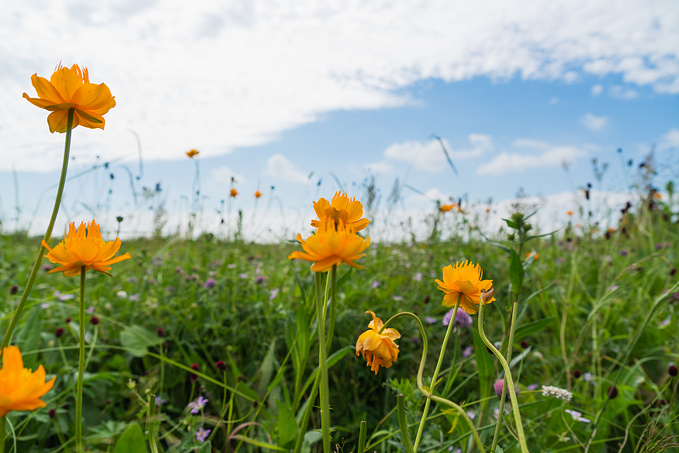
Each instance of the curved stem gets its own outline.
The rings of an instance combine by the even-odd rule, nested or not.
[[[60,205],[65,184],[70,151],[72,123],[73,124],[74,109],[69,109],[67,123],[67,128],[65,142],[65,147],[59,184],[51,217],[43,239],[45,243],[50,240]],[[22,294],[21,298],[2,341],[0,349],[7,347],[10,342],[13,332],[20,317],[29,294],[36,279],[42,259],[46,251],[45,247],[41,245],[26,286]]]
[[[86,267],[82,265],[80,275],[80,290],[79,313],[79,361],[77,383],[76,408],[76,451],[79,453],[83,452],[82,435],[82,406],[83,384],[83,377],[85,365],[85,293]]]
[[[324,306],[321,287],[322,277],[322,273],[315,273],[318,333],[319,343],[320,392],[320,404],[321,422],[323,442],[323,449],[324,453],[330,453],[330,413],[328,376],[327,361],[326,337],[325,328]]]
[[[512,408],[515,420],[517,432],[522,453],[528,453],[528,450],[526,442],[519,410],[514,384],[509,366],[506,360],[493,344],[487,338],[483,330],[483,309],[485,304],[481,303],[479,306],[478,321],[478,328],[479,334],[482,340],[493,353],[501,364],[505,373],[505,382],[507,383],[508,391],[512,404]]]
[[[417,384],[420,392],[428,398],[433,400],[440,404],[449,406],[457,411],[467,424],[481,453],[486,453],[482,444],[477,431],[471,420],[464,410],[457,404],[447,399],[433,395],[423,384],[423,374],[428,348],[428,342],[424,328],[420,319],[414,314],[410,312],[401,312],[391,317],[384,325],[382,330],[387,328],[390,323],[401,316],[408,316],[413,318],[418,324],[422,338],[423,350],[417,376]]]
[[[459,308],[459,305],[462,294],[461,293],[454,307],[452,316],[442,343],[438,361],[431,381],[430,388],[432,393],[437,382],[438,374],[443,361],[444,356],[448,340],[452,331],[456,315]],[[425,423],[431,402],[431,398],[427,398],[420,423],[417,433],[413,449],[416,452],[420,443]]]
[[[496,425],[492,443],[491,446],[491,452],[494,452],[499,438],[499,433],[504,420],[504,406],[507,392],[503,389],[501,396],[499,406],[498,420]],[[516,324],[518,301],[514,301],[512,308],[509,338],[507,348],[507,355],[506,359],[508,363],[511,363],[514,335]]]

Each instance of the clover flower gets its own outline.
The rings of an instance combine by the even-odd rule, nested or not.
[[[370,366],[372,371],[377,374],[380,365],[386,368],[391,368],[393,361],[397,360],[399,348],[395,341],[402,336],[397,330],[390,328],[385,329],[379,333],[383,326],[383,321],[370,310],[365,312],[371,314],[373,319],[368,325],[369,329],[360,335],[356,343],[356,356],[362,355],[367,361],[367,366]]]
[[[50,132],[67,132],[68,113],[70,109],[74,110],[72,129],[79,125],[89,128],[97,128],[104,129],[105,123],[103,116],[117,104],[109,89],[104,83],[98,84],[90,83],[87,68],[81,68],[75,64],[70,68],[64,68],[59,64],[49,81],[34,74],[31,78],[32,83],[37,92],[38,98],[32,98],[23,92],[23,97],[36,106],[52,112],[47,119]]]
[[[101,238],[100,227],[93,221],[87,225],[82,222],[76,231],[75,222],[69,225],[63,241],[52,249],[43,239],[42,245],[50,251],[45,257],[51,261],[62,266],[49,270],[49,273],[62,272],[68,277],[80,275],[81,271],[91,269],[110,275],[111,265],[132,257],[129,253],[114,258],[121,245],[121,241],[117,238],[113,241],[106,242]]]
[[[475,314],[478,310],[477,305],[481,305],[481,299],[482,293],[491,289],[493,284],[492,280],[482,280],[483,272],[479,264],[475,265],[467,261],[462,264],[458,262],[453,266],[449,265],[443,268],[443,281],[437,279],[435,280],[438,285],[438,289],[444,292],[443,305],[445,306],[454,307],[459,299],[461,308],[469,314]],[[491,297],[484,301],[484,305],[493,302],[495,299]]]
[[[19,411],[34,410],[46,406],[45,402],[40,399],[53,387],[56,377],[45,383],[46,373],[42,365],[34,372],[24,367],[20,349],[16,346],[10,346],[2,350],[2,368],[0,368],[0,418],[12,411]]]

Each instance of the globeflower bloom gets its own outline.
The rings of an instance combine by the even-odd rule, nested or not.
[[[199,154],[199,150],[198,152],[196,149],[191,149],[191,150],[186,152],[186,154],[189,158],[193,159],[192,158]]]
[[[63,68],[60,63],[49,81],[34,74],[31,78],[32,83],[38,94],[38,98],[31,98],[24,92],[23,97],[33,104],[51,112],[47,120],[51,132],[67,132],[68,111],[74,109],[72,129],[79,125],[89,128],[97,128],[104,129],[105,123],[103,116],[117,104],[109,89],[104,83],[98,84],[90,83],[87,68],[81,68],[75,64],[70,68]]]
[[[45,402],[40,399],[54,386],[55,378],[45,383],[46,373],[41,364],[35,372],[24,368],[21,353],[18,347],[10,346],[3,349],[2,358],[3,365],[0,369],[0,418],[12,411],[34,410],[46,406]]]
[[[446,204],[440,206],[439,209],[440,212],[448,212],[452,210],[456,205],[454,204]]]
[[[261,191],[257,190],[256,191],[254,194],[255,198],[259,199],[262,195]]]
[[[493,285],[492,280],[482,280],[482,276],[483,272],[478,263],[475,267],[472,263],[465,261],[464,264],[458,262],[453,266],[449,265],[443,268],[443,281],[435,279],[439,289],[445,293],[443,300],[443,306],[454,307],[459,298],[461,308],[462,308],[469,314],[475,314],[478,310],[477,305],[480,305],[482,293],[491,289]],[[490,297],[484,304],[490,303],[494,301],[495,297]]]
[[[234,198],[238,195],[238,193],[237,189],[233,188],[230,191],[230,196]]]
[[[363,214],[363,207],[361,203],[353,198],[350,199],[347,194],[337,191],[330,202],[323,198],[313,203],[314,209],[319,219],[311,221],[311,226],[318,228],[326,222],[331,221],[336,225],[341,222],[355,232],[357,232],[367,227],[370,222],[367,218],[360,218]]]
[[[321,224],[318,231],[304,241],[299,233],[296,238],[302,245],[303,251],[296,251],[289,255],[288,259],[299,259],[314,262],[310,270],[316,272],[327,272],[334,266],[344,263],[355,268],[364,268],[353,261],[365,256],[363,252],[370,244],[370,239],[361,237],[341,222],[336,225],[332,220]]]
[[[385,329],[379,333],[383,326],[383,321],[370,310],[365,312],[371,314],[373,319],[368,325],[369,329],[360,335],[356,343],[356,356],[362,355],[367,361],[367,366],[370,366],[376,375],[380,366],[387,368],[391,368],[393,361],[397,360],[399,348],[395,341],[402,336],[397,330],[390,328]]]
[[[65,235],[64,240],[52,249],[43,239],[42,245],[50,251],[46,256],[51,262],[62,265],[49,271],[49,273],[62,272],[68,277],[80,275],[82,269],[92,269],[110,275],[111,265],[131,258],[130,252],[114,257],[121,245],[121,241],[117,238],[113,241],[106,242],[101,238],[100,227],[93,221],[86,225],[83,221],[76,230],[75,223],[71,223],[68,227],[68,231]]]

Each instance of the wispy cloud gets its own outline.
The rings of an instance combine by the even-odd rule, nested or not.
[[[573,163],[577,159],[586,156],[587,152],[577,148],[565,146],[553,146],[543,142],[532,140],[523,139],[515,141],[513,146],[528,148],[540,151],[536,155],[534,150],[530,154],[520,153],[513,153],[503,152],[489,162],[478,167],[476,173],[479,175],[498,175],[521,172],[530,169],[550,167],[556,167],[565,164]]]
[[[598,131],[604,128],[608,121],[607,117],[603,116],[600,117],[588,112],[582,119],[582,124],[589,129],[593,131]]]
[[[593,1],[507,2],[492,0],[482,6],[472,3],[431,0],[399,3],[360,3],[351,8],[300,0],[294,2],[257,0],[225,3],[215,0],[200,2],[93,2],[83,9],[81,0],[66,0],[58,2],[5,2],[0,17],[0,54],[2,58],[0,96],[2,133],[0,169],[21,168],[28,159],[16,149],[48,141],[56,152],[62,142],[47,132],[44,114],[21,98],[21,92],[33,92],[28,79],[33,72],[48,77],[60,58],[66,65],[75,62],[89,66],[92,82],[107,82],[119,105],[108,114],[105,133],[79,130],[75,139],[82,159],[105,153],[108,159],[134,158],[137,144],[130,130],[138,132],[146,160],[180,159],[182,149],[200,148],[203,158],[273,141],[282,132],[316,120],[320,114],[334,110],[387,108],[412,102],[401,90],[420,80],[435,79],[451,82],[479,77],[577,81],[585,74],[622,76],[625,84],[650,87],[659,93],[679,93],[679,30],[674,19],[679,13],[676,2]],[[58,169],[61,153],[53,152],[40,165]],[[69,23],[69,33],[63,33],[63,23]]]
[[[267,173],[273,177],[287,182],[298,183],[305,183],[309,181],[308,174],[299,169],[282,154],[273,154],[267,161],[266,169]]]
[[[679,148],[679,129],[672,128],[669,132],[662,136],[659,146],[660,149],[666,149]]]
[[[459,160],[465,160],[479,157],[494,149],[492,137],[488,135],[475,133],[468,136],[469,147],[458,149],[452,148],[446,139],[439,141],[434,139],[426,141],[410,141],[392,144],[384,152],[384,156],[390,159],[412,163],[417,168],[431,172],[440,172],[449,167],[442,145],[445,147],[454,163]]]
[[[210,176],[218,182],[227,184],[231,184],[231,179],[233,178],[239,183],[243,183],[247,180],[243,176],[235,173],[227,166],[221,166],[210,171]]]
[[[375,163],[370,163],[366,165],[365,166],[366,169],[374,173],[388,173],[392,171],[393,171],[393,167],[389,164],[385,162],[373,162]]]

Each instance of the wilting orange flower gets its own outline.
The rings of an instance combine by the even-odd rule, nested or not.
[[[459,298],[461,307],[469,314],[475,314],[479,310],[476,306],[481,303],[481,296],[483,291],[488,291],[493,285],[492,280],[482,280],[482,276],[483,272],[478,263],[475,267],[472,263],[465,261],[464,264],[458,262],[453,266],[449,265],[443,268],[443,281],[436,279],[439,289],[446,293],[443,299],[443,306],[454,307]],[[492,297],[485,303],[490,303],[496,300]]]
[[[348,227],[352,228],[355,233],[365,228],[371,222],[365,218],[360,218],[363,214],[363,207],[361,203],[353,198],[350,199],[347,194],[337,191],[333,197],[332,202],[328,202],[326,199],[322,198],[313,203],[314,209],[319,219],[311,221],[311,225],[316,228],[325,222],[332,221],[337,224],[341,221]]]
[[[288,259],[299,259],[314,262],[310,270],[316,272],[327,272],[335,265],[346,264],[356,268],[364,268],[353,262],[364,256],[363,252],[370,244],[370,239],[361,237],[341,222],[336,226],[333,221],[326,221],[320,227],[316,233],[309,237],[305,242],[299,233],[296,238],[302,245],[304,252],[296,251],[289,255]]]
[[[45,383],[46,373],[41,364],[35,372],[24,368],[21,353],[17,346],[9,346],[2,351],[2,368],[0,368],[0,418],[12,411],[22,411],[38,409],[46,405],[40,398],[48,392],[54,385],[55,377]]]
[[[369,329],[360,335],[356,343],[356,356],[363,354],[363,357],[367,359],[367,366],[370,366],[376,375],[380,366],[387,368],[391,367],[393,362],[397,360],[399,348],[395,341],[402,336],[397,330],[390,328],[384,329],[381,334],[377,332],[384,326],[382,320],[371,311],[365,311],[372,315],[373,319],[369,324]]]
[[[93,221],[87,225],[82,222],[76,231],[75,223],[71,223],[63,241],[53,249],[43,240],[42,245],[50,251],[45,257],[54,263],[61,264],[61,267],[50,270],[49,273],[62,272],[68,277],[80,275],[82,268],[95,270],[110,275],[111,265],[132,257],[129,253],[114,258],[121,245],[121,241],[117,238],[113,241],[106,242],[101,238],[100,227]]]
[[[90,128],[97,128],[104,129],[105,123],[103,116],[117,104],[109,89],[104,83],[98,84],[89,83],[88,69],[74,64],[70,69],[59,65],[49,81],[35,74],[30,78],[39,98],[31,98],[24,92],[23,97],[33,104],[52,112],[47,119],[51,132],[66,132],[67,126],[68,112],[71,108],[75,110],[73,120],[72,129],[79,125]]]
[[[191,150],[186,152],[186,154],[189,158],[193,159],[192,158],[199,154],[199,150],[198,152],[196,149],[191,149]]]
[[[238,195],[238,191],[234,188],[233,187],[230,191],[230,196],[234,198]]]
[[[258,190],[257,189],[254,195],[256,199],[257,197],[257,199],[261,197],[262,195],[262,193]]]

